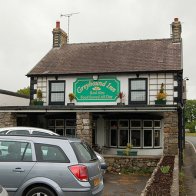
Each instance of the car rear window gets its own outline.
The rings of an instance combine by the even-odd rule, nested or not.
[[[63,151],[59,146],[46,144],[38,143],[35,144],[35,149],[36,153],[37,161],[42,162],[47,162],[64,163],[70,163],[70,161]]]
[[[93,161],[96,161],[98,159],[92,148],[85,142],[71,142],[71,145],[75,153],[79,163],[85,163]]]

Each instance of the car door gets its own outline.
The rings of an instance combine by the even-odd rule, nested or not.
[[[32,146],[31,142],[22,141],[6,140],[0,139],[0,152],[1,150],[0,157],[0,184],[4,186],[8,192],[15,192],[21,185],[23,181],[26,176],[30,171],[34,165],[35,163],[35,157],[33,149],[32,151],[33,144]]]

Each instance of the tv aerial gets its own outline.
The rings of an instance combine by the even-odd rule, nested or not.
[[[67,41],[69,44],[69,35],[70,21],[70,17],[76,14],[79,14],[79,12],[76,12],[76,13],[62,14],[61,13],[60,17],[67,17],[68,21],[68,25],[67,29],[68,33],[67,31],[68,34],[68,38]]]

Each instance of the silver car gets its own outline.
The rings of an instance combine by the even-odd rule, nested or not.
[[[0,185],[0,196],[8,196],[8,194],[6,190]]]
[[[103,190],[103,179],[99,161],[94,152],[88,144],[78,139],[68,139],[64,137],[56,136],[22,136],[0,135],[0,182],[7,190],[10,196],[66,196],[72,196],[101,195]]]
[[[33,127],[25,127],[19,126],[17,127],[10,127],[0,128],[0,135],[59,135],[57,134],[52,131],[45,129]]]

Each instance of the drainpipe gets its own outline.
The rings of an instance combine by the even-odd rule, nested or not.
[[[183,82],[182,73],[178,73],[177,77],[178,81],[178,140],[179,156],[179,168],[180,172],[183,165],[183,142],[184,144],[183,139],[183,117],[184,107],[182,95],[183,89]]]

